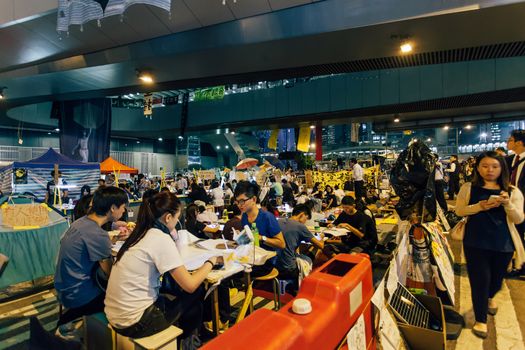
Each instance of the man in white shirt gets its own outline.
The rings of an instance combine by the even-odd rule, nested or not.
[[[180,194],[184,194],[188,187],[188,184],[185,178],[183,178],[181,174],[177,174],[177,185],[178,193]]]
[[[337,205],[340,205],[341,203],[342,198],[346,195],[344,190],[339,187],[339,185],[335,185],[334,195],[336,196],[337,200]]]
[[[363,177],[364,173],[363,169],[358,163],[356,158],[352,158],[350,161],[350,166],[352,170],[352,176],[354,183],[355,198],[357,199],[366,198],[366,192],[364,186],[364,179]]]
[[[460,171],[459,167],[458,156],[456,155],[450,155],[450,163],[449,168],[444,171],[448,173],[449,178],[448,185],[448,192],[449,200],[453,200],[455,195],[459,192],[459,171]]]
[[[525,194],[525,173],[523,169],[525,162],[525,130],[516,129],[512,131],[507,141],[507,146],[508,150],[513,151],[513,155],[506,157],[507,164],[509,168],[510,182],[513,185],[517,187]],[[525,227],[525,223],[515,225],[522,239],[524,239]],[[516,271],[518,275],[525,275],[525,269],[521,269],[520,271]]]
[[[435,166],[435,187],[436,199],[439,204],[443,210],[444,212],[448,211],[448,207],[444,194],[444,184],[445,184],[442,164],[438,161]]]

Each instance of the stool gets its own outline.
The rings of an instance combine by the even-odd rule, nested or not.
[[[177,350],[177,337],[182,334],[182,330],[174,326],[172,326],[160,332],[148,337],[138,338],[134,338],[126,337],[115,332],[109,323],[104,313],[100,312],[92,315],[84,316],[85,336],[85,348],[88,350]]]
[[[274,267],[268,274],[263,276],[257,277],[252,282],[252,289],[253,287],[253,283],[256,281],[267,281],[272,280],[273,288],[273,290],[274,310],[279,310],[281,305],[280,304],[280,290],[279,281],[277,278],[279,274],[278,270]],[[252,298],[250,308],[250,312],[253,312],[253,300]]]

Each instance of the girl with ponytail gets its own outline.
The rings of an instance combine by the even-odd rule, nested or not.
[[[174,230],[179,218],[181,205],[176,195],[169,192],[161,192],[143,201],[137,220],[137,225],[118,253],[108,284],[105,302],[105,312],[109,321],[115,330],[122,335],[137,338],[149,336],[165,329],[177,322],[179,327],[183,329],[183,343],[190,345],[199,341],[194,333],[202,323],[203,303],[203,281],[216,263],[216,257],[210,258],[197,270],[191,274],[185,268],[179,252],[170,234]],[[160,294],[160,277],[165,273],[169,273],[182,290],[172,301]]]

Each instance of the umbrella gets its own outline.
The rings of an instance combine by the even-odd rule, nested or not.
[[[285,167],[284,163],[276,157],[272,156],[268,156],[264,158],[267,160],[265,161],[267,161],[273,166],[279,169],[284,169]]]
[[[250,168],[258,164],[258,160],[253,158],[246,158],[242,160],[236,165],[236,169],[241,170]]]

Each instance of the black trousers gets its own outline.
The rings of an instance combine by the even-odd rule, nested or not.
[[[92,300],[86,304],[76,308],[72,308],[65,310],[65,312],[60,315],[57,325],[58,326],[65,324],[83,316],[105,311],[104,310],[104,303],[105,295],[106,294],[102,293],[96,297]]]
[[[115,328],[116,332],[125,336],[134,338],[138,338],[150,336],[166,329],[176,322],[183,331],[183,338],[192,334],[192,332],[200,327],[202,323],[203,311],[204,287],[201,285],[194,293],[180,292],[175,299],[171,300],[161,294],[153,304],[145,310],[140,320],[135,324],[126,328],[121,329]]]
[[[497,252],[463,245],[467,268],[471,289],[471,295],[476,321],[483,323],[487,323],[488,299],[493,298],[500,289],[509,264],[514,252]]]
[[[436,180],[435,182],[435,186],[436,200],[443,210],[443,211],[447,212],[448,211],[448,207],[444,194],[444,180]]]
[[[366,194],[364,186],[364,181],[354,181],[354,185],[355,197],[356,199],[365,198],[366,198]]]
[[[450,176],[448,184],[448,192],[449,200],[450,200],[454,199],[455,193],[456,195],[459,191],[459,177],[454,176]]]

